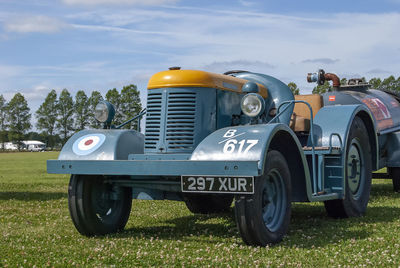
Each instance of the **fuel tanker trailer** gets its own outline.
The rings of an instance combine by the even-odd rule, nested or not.
[[[47,160],[48,173],[71,174],[68,193],[70,215],[77,230],[85,236],[103,235],[121,231],[126,224],[131,210],[132,198],[158,200],[182,200],[192,213],[217,213],[229,210],[233,201],[237,226],[245,244],[263,246],[279,242],[287,232],[291,215],[291,203],[296,202],[324,202],[327,214],[336,218],[362,216],[366,211],[370,194],[372,172],[387,166],[395,188],[399,191],[400,171],[400,105],[397,96],[373,89],[359,79],[350,79],[347,85],[341,85],[338,77],[322,70],[308,75],[308,81],[322,84],[326,81],[333,81],[333,91],[320,95],[315,94],[294,96],[286,84],[271,76],[245,71],[232,71],[222,74],[193,70],[185,70],[176,67],[155,74],[149,79],[146,109],[129,121],[138,120],[146,113],[144,134],[134,130],[121,129],[124,124],[116,126],[112,124],[114,113],[113,105],[105,101],[99,103],[95,110],[95,118],[104,124],[103,129],[83,130],[75,134],[66,142],[57,160]]]

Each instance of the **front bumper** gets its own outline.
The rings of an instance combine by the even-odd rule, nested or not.
[[[259,176],[261,172],[258,167],[258,161],[212,161],[178,160],[47,160],[47,172],[55,174],[72,174],[95,175],[126,175],[132,178],[138,177],[139,178],[150,176],[158,177],[163,176],[170,176],[172,177],[184,175],[202,175],[225,176]]]

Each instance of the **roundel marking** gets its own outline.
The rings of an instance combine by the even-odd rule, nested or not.
[[[96,133],[98,134],[91,134],[85,135],[77,139],[74,143],[72,149],[75,154],[80,155],[86,155],[90,154],[96,150],[104,143],[105,139],[105,135],[100,133]]]

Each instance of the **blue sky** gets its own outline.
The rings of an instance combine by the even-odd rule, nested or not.
[[[201,69],[220,73],[231,69],[242,69],[272,75],[287,83],[293,81],[300,87],[302,93],[309,93],[313,86],[306,83],[305,78],[307,73],[321,68],[345,78],[364,76],[368,78],[375,77],[400,76],[400,0],[360,1],[268,1],[234,0],[230,1],[126,0],[0,0],[0,92],[9,100],[17,92],[21,92],[27,99],[34,112],[51,89],[61,90],[66,87],[73,94],[78,90],[84,90],[89,95],[92,90],[99,90],[104,94],[108,89],[134,83],[141,89],[141,98],[145,102],[147,81],[153,73],[164,70],[171,66],[180,66],[185,69]]]

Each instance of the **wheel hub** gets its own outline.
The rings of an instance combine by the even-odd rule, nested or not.
[[[361,159],[360,148],[358,142],[354,141],[353,141],[349,149],[347,156],[347,174],[348,186],[352,194],[356,196],[357,197],[360,187],[362,181],[361,179],[362,157]]]
[[[115,208],[117,199],[116,196],[118,195],[116,187],[110,187],[112,186],[104,183],[100,183],[96,186],[98,187],[93,187],[93,198],[92,200],[94,209],[95,209],[97,215],[102,216],[106,216],[112,213]]]
[[[276,231],[280,226],[284,216],[286,194],[284,186],[282,177],[277,170],[271,170],[264,184],[262,199],[262,215],[264,222],[265,226],[272,232]]]

